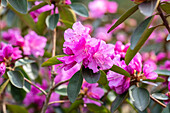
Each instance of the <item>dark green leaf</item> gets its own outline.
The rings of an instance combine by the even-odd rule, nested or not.
[[[111,69],[113,71],[117,73],[121,74],[125,76],[130,77],[130,75],[127,71],[116,65],[113,65]]]
[[[130,46],[128,49],[125,56],[125,63],[128,65],[133,58],[140,49],[145,42],[148,38],[152,32],[153,32],[156,27],[151,27],[153,28],[150,28],[146,30],[145,31],[138,42],[138,43],[132,51],[130,48]]]
[[[153,80],[149,79],[145,79],[144,81],[155,82],[165,82],[165,79],[158,77],[156,78],[158,79]]]
[[[28,12],[29,13],[38,9],[48,4],[45,2],[43,2],[39,4],[32,7]]]
[[[66,56],[67,55],[58,55],[54,57],[52,57],[50,58],[41,65],[43,67],[50,66],[62,63],[62,62],[57,59],[58,58]]]
[[[16,10],[21,13],[26,14],[27,12],[27,0],[8,0],[9,4]]]
[[[1,0],[1,6],[6,7],[7,5],[7,1],[5,0]]]
[[[79,107],[80,104],[83,104],[83,100],[76,100],[74,103],[73,102],[69,108],[68,113],[69,113],[73,112],[71,111]]]
[[[15,67],[16,67],[28,64],[35,62],[35,61],[27,59],[20,59],[15,62]]]
[[[21,106],[15,105],[7,104],[7,108],[10,112],[11,113],[28,113],[28,111],[26,110],[27,109]]]
[[[106,75],[106,73],[102,70],[100,70],[101,75],[99,81],[98,79],[98,83],[104,86],[107,85],[108,81]]]
[[[157,7],[160,1],[161,0],[151,0],[149,1],[144,2],[140,4],[139,3],[139,8],[140,12],[146,16],[151,16],[152,15],[154,11]]]
[[[62,6],[60,7],[58,7],[59,12],[61,19],[61,20],[67,27],[71,28],[74,22],[75,24],[76,21],[76,16],[72,9],[69,8],[65,6],[66,7]]]
[[[16,102],[21,103],[22,103],[22,102],[24,99],[26,95],[26,93],[23,89],[15,87],[12,85],[11,86],[11,92],[12,96],[15,100]]]
[[[67,88],[67,92],[69,100],[73,103],[76,99],[78,95],[82,85],[83,79],[81,71],[78,71],[78,72],[74,74],[72,78],[70,80]]]
[[[59,88],[61,89],[56,89],[55,92],[63,96],[67,96],[67,88]]]
[[[169,33],[166,39],[168,42],[170,39],[170,35]]]
[[[170,3],[164,3],[166,4],[162,4],[160,5],[162,10],[168,14],[170,14],[170,6],[169,8],[170,4]]]
[[[126,98],[128,93],[126,92],[120,95],[117,95],[116,99],[114,100],[111,106],[111,113],[114,113],[117,109],[123,102]]]
[[[9,83],[9,79],[7,80],[3,83],[0,85],[0,95],[2,93],[8,84]]]
[[[97,83],[97,82],[100,78],[100,74],[101,76],[100,71],[96,73],[93,73],[93,70],[92,70],[88,68],[85,68],[83,65],[82,70],[82,75],[84,79],[85,77],[85,80],[89,83]]]
[[[102,106],[98,106],[95,104],[87,104],[87,107],[91,112],[96,113],[111,113],[109,111],[106,107]]]
[[[155,72],[159,75],[166,76],[170,76],[170,71],[166,70],[156,70],[153,72]]]
[[[80,3],[72,3],[70,6],[75,12],[77,14],[84,17],[88,17],[89,16],[88,11],[88,10],[84,4]]]
[[[56,28],[59,18],[59,14],[55,14],[47,16],[46,20],[46,24],[49,29],[54,30]]]
[[[149,26],[152,19],[152,16],[146,19],[141,23],[140,23],[138,27],[137,25],[137,27],[133,33],[131,39],[131,43],[130,47],[133,51],[135,47],[136,47],[140,40],[141,37],[142,39],[142,36]]]
[[[131,8],[120,17],[116,22],[108,31],[108,33],[114,29],[123,22],[130,16],[135,12],[138,10],[138,5],[135,5],[135,6]]]
[[[24,84],[24,78],[23,74],[19,71],[8,71],[7,73],[10,81],[15,87],[19,88],[23,88]]]
[[[30,92],[31,88],[31,84],[26,81],[25,80],[23,88],[27,93]]]
[[[153,93],[152,96],[157,99],[160,100],[168,100],[170,98],[168,96],[162,93]]]
[[[31,63],[33,64],[27,64],[23,66],[23,68],[29,77],[30,79],[35,80],[38,76],[39,67],[38,66],[36,63]]]
[[[135,87],[132,91],[132,96],[133,100],[132,98],[133,103],[137,109],[139,109],[141,111],[145,110],[149,104],[150,100],[149,93],[146,89],[137,87]]]
[[[166,109],[165,107],[161,113],[170,113],[170,110],[167,106]]]

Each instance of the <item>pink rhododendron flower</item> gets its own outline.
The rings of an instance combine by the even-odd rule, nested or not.
[[[68,5],[72,4],[71,3],[71,0],[65,0],[65,4]]]
[[[163,59],[166,58],[166,53],[162,52],[160,52],[159,54],[158,52],[157,59],[159,61]]]
[[[112,1],[108,1],[107,4],[107,11],[110,13],[116,13],[117,12],[118,4],[116,2]]]
[[[143,68],[144,77],[145,75],[147,79],[149,79],[153,80],[157,78],[158,76],[159,75],[155,72],[152,71],[156,70],[149,64],[145,64]]]
[[[45,37],[37,35],[34,31],[30,31],[24,38],[25,38],[25,43],[23,48],[25,56],[26,55],[30,55],[32,54],[36,57],[45,55],[44,54],[44,49],[46,45],[47,39]]]
[[[6,66],[4,62],[0,63],[0,78],[3,74],[4,75],[6,68]]]
[[[111,33],[107,33],[108,29],[105,27],[100,27],[96,29],[95,33],[95,37],[102,40],[106,41],[110,41],[112,37],[112,34]]]

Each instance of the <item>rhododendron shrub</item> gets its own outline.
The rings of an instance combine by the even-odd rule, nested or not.
[[[156,113],[169,113],[170,97],[170,31],[169,10],[170,4],[168,0],[128,0],[126,1],[116,0],[42,0],[0,0],[0,91],[0,113],[78,113],[112,113],[116,112],[125,113],[137,112]]]

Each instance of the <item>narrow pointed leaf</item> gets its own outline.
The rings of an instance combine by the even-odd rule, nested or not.
[[[35,62],[35,61],[27,59],[20,59],[15,62],[15,67],[16,67],[28,64]]]
[[[170,76],[170,71],[166,70],[156,70],[153,72],[155,72],[159,75],[164,76]]]
[[[149,1],[144,2],[140,4],[139,3],[139,8],[140,12],[146,16],[151,16],[157,7],[160,1],[161,0],[151,0]]]
[[[100,78],[100,74],[101,76],[100,71],[96,73],[93,73],[93,70],[92,70],[88,68],[85,68],[83,65],[82,72],[83,79],[84,77],[85,79],[88,83],[97,83],[97,82]]]
[[[27,3],[28,5],[27,0],[8,0],[9,4],[17,11],[21,13],[26,14],[27,12]]]
[[[88,10],[84,4],[80,3],[73,3],[69,6],[74,10],[75,13],[79,15],[84,17],[88,17],[89,16],[88,11]]]
[[[3,83],[1,84],[0,89],[0,95],[2,93],[8,84],[9,83],[9,79],[7,80]]]
[[[138,27],[137,25],[137,27],[133,33],[131,39],[131,43],[130,47],[133,51],[134,49],[137,45],[139,42],[141,37],[147,29],[149,26],[152,19],[152,16],[146,19],[141,23],[140,23]]]
[[[129,47],[126,53],[125,58],[125,63],[128,65],[133,58],[143,45],[149,37],[156,27],[152,27],[152,28],[147,29],[143,34],[138,42],[139,42],[135,47],[133,50]]]
[[[107,85],[108,81],[106,75],[106,73],[102,70],[100,70],[101,75],[99,81],[98,79],[98,83],[104,86]]]
[[[166,39],[168,42],[170,39],[170,35],[169,33]]]
[[[59,18],[59,14],[55,14],[47,16],[46,20],[46,24],[49,29],[54,30],[56,28]]]
[[[130,77],[130,75],[127,71],[116,65],[113,65],[111,69],[113,71],[117,73],[121,74],[125,76]]]
[[[54,57],[52,57],[50,58],[41,65],[43,67],[50,66],[62,63],[62,62],[57,59],[57,58],[67,56],[65,55],[58,55]]]
[[[165,79],[158,77],[156,78],[158,79],[153,80],[149,79],[145,79],[144,81],[155,82],[165,82]]]
[[[160,100],[168,100],[170,98],[168,96],[162,93],[153,93],[152,96],[157,99]]]
[[[48,4],[45,2],[43,2],[39,4],[32,7],[28,12],[29,13],[38,9]]]
[[[162,10],[168,14],[170,14],[170,6],[169,8],[170,3],[164,3],[166,4],[161,4],[160,6]]]
[[[69,100],[73,103],[76,99],[80,91],[82,85],[83,79],[82,74],[79,70],[78,72],[74,74],[72,78],[70,79],[67,89],[67,93]]]
[[[114,29],[123,22],[130,16],[135,12],[138,10],[138,5],[135,5],[135,6],[131,8],[120,17],[116,22],[108,31],[108,33]]]
[[[126,98],[128,93],[126,92],[120,95],[117,95],[116,99],[114,100],[111,106],[111,113],[114,113],[117,109],[123,102]]]
[[[10,81],[15,87],[19,88],[23,88],[24,84],[24,78],[23,74],[19,71],[8,71],[7,73]]]

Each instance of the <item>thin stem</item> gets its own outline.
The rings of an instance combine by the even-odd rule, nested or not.
[[[150,98],[154,101],[159,104],[163,107],[166,108],[166,105],[161,102],[155,98],[151,95],[150,94]]]
[[[47,96],[46,90],[45,92],[42,88],[41,88],[26,78],[23,79],[26,81],[41,91],[43,94]]]
[[[2,107],[3,113],[7,113],[6,109],[6,105],[4,101],[2,104]]]
[[[57,103],[66,103],[71,101],[67,100],[60,100],[58,101],[54,101],[47,104],[49,105]]]
[[[166,17],[164,16],[162,11],[160,7],[160,3],[157,8],[157,9],[160,14],[159,14],[163,22],[163,23],[167,29],[170,34],[170,29],[167,19],[166,21]]]
[[[67,79],[69,80],[62,81],[55,85],[52,89],[53,90],[54,90],[59,86],[69,81],[71,79]]]

